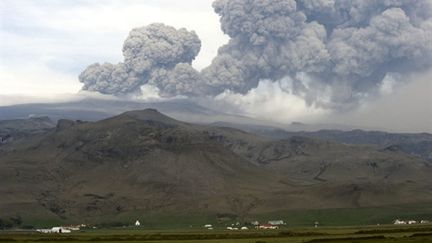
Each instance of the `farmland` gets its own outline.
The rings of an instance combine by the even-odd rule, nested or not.
[[[156,242],[190,243],[194,242],[205,243],[228,243],[232,242],[247,243],[254,243],[309,242],[313,243],[326,242],[374,242],[385,243],[390,242],[395,243],[402,242],[407,243],[428,242],[432,242],[432,225],[401,226],[386,225],[382,226],[345,227],[293,228],[287,227],[276,230],[258,230],[228,231],[221,228],[213,230],[196,229],[170,230],[150,230],[143,228],[134,228],[130,227],[120,228],[94,229],[86,229],[69,234],[42,234],[30,231],[4,231],[0,233],[0,242],[125,242]]]

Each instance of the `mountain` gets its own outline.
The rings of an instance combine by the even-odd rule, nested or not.
[[[0,156],[0,218],[15,217],[38,219],[54,218],[70,221],[104,222],[123,217],[130,219],[133,215],[172,214],[233,215],[243,218],[249,215],[295,209],[354,208],[401,204],[432,202],[431,183],[432,163],[399,151],[367,145],[351,145],[297,136],[281,140],[275,140],[231,128],[192,124],[173,119],[153,109],[126,112],[116,116],[95,122],[59,120],[56,127],[30,136],[25,140],[4,144]]]
[[[277,140],[280,139],[286,139],[297,136],[314,138],[348,144],[357,145],[375,145],[383,149],[394,150],[398,150],[414,156],[417,156],[427,160],[432,160],[432,134],[426,133],[392,133],[377,131],[366,131],[357,129],[348,131],[338,130],[299,131],[290,131],[279,128],[266,126],[246,125],[222,122],[214,123],[217,126],[222,126],[231,127],[244,130],[256,134]]]
[[[130,110],[139,110],[153,108],[158,110],[174,118],[185,121],[196,123],[210,123],[218,121],[231,122],[237,122],[243,124],[265,124],[265,122],[257,120],[247,117],[218,111],[199,104],[199,101],[193,101],[182,99],[178,99],[156,102],[149,102],[134,100],[83,98],[85,99],[55,103],[39,103],[23,104],[7,106],[0,106],[0,119],[4,120],[9,119],[26,119],[30,117],[49,117],[56,121],[62,119],[79,120],[96,121],[114,116]]]
[[[414,134],[404,133],[406,134],[395,133],[391,133],[376,131],[368,131],[356,130],[348,131],[326,130],[321,130],[316,132],[310,132],[292,133],[286,137],[295,136],[303,136],[335,141],[348,144],[370,144],[377,145],[384,149],[399,150],[415,156],[430,160],[432,160],[432,134],[424,133]]]
[[[33,103],[4,106],[0,106],[0,120],[10,119],[26,119],[30,117],[49,117],[55,121],[62,119],[96,121],[114,116],[130,110],[139,110],[153,108],[176,119],[193,123],[206,124],[223,125],[238,127],[242,129],[246,127],[262,127],[274,129],[275,128],[291,131],[315,131],[323,129],[334,129],[346,131],[357,129],[371,130],[371,128],[345,125],[341,124],[306,124],[299,122],[293,122],[289,125],[249,117],[245,115],[240,115],[238,111],[230,111],[223,107],[217,106],[213,108],[216,104],[208,104],[208,102],[197,99],[173,99],[155,102],[123,99],[104,99],[98,98],[86,97],[81,99],[54,103]]]
[[[0,149],[1,151],[1,146],[7,143],[14,142],[21,139],[25,139],[30,136],[37,134],[41,134],[46,132],[52,128],[55,127],[55,123],[51,119],[47,117],[35,117],[28,119],[24,119],[6,120],[0,121]]]

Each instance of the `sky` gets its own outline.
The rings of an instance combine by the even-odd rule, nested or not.
[[[219,19],[211,7],[212,0],[191,0],[179,2],[166,0],[158,1],[127,0],[123,1],[107,0],[98,1],[82,0],[0,0],[0,95],[27,95],[41,97],[55,94],[74,93],[80,90],[82,85],[78,80],[78,76],[83,69],[90,64],[97,62],[109,62],[116,63],[122,60],[122,45],[129,32],[132,28],[144,26],[156,22],[195,31],[202,41],[201,52],[194,62],[194,67],[200,69],[208,65],[216,54],[218,47],[224,44],[228,39],[220,29]]]
[[[68,99],[74,99],[83,84],[79,82],[78,75],[89,65],[96,62],[109,62],[115,64],[123,61],[122,46],[131,29],[153,23],[162,23],[178,28],[185,28],[196,32],[202,43],[201,50],[193,63],[193,67],[200,70],[208,66],[216,55],[218,48],[228,42],[229,37],[222,32],[219,17],[212,8],[212,0],[187,0],[183,1],[167,0],[100,0],[96,1],[84,0],[0,0],[0,105]],[[327,123],[348,124],[394,131],[415,132],[432,131],[432,70],[425,70],[405,78],[403,85],[396,85],[391,80],[384,82],[380,89],[380,95],[364,99],[361,104],[343,112],[331,110],[307,104],[304,100],[290,93],[283,92],[284,80],[273,82],[262,79],[257,86],[244,93],[224,92],[216,96],[214,100],[217,106],[263,120],[269,119],[281,123],[289,123],[295,121],[310,123]],[[153,98],[155,94],[147,94]]]

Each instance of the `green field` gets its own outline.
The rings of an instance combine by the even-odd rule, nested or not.
[[[73,219],[63,219],[51,217],[44,215],[33,215],[19,216],[22,220],[20,227],[29,226],[38,228],[45,227],[51,227],[66,224],[90,224],[104,227],[123,226],[129,226],[139,219],[142,225],[147,229],[171,229],[198,228],[205,224],[211,224],[216,227],[223,228],[237,222],[243,223],[253,221],[266,222],[269,220],[283,220],[290,227],[308,227],[313,226],[314,222],[318,221],[320,225],[325,227],[375,225],[379,224],[383,225],[390,224],[396,219],[409,220],[432,220],[432,203],[423,204],[399,205],[380,207],[358,208],[322,209],[310,210],[294,210],[280,211],[269,213],[253,214],[245,216],[232,215],[222,216],[217,214],[199,213],[187,213],[181,214],[177,213],[155,214],[151,214],[137,211],[86,219],[87,218]],[[4,217],[0,216],[0,220],[6,221],[10,216]]]
[[[432,218],[432,206],[427,204],[392,206],[369,208],[345,209],[297,210],[286,211],[229,218],[229,215],[222,219],[220,215],[198,214],[169,214],[165,215],[157,214],[153,215],[136,212],[125,214],[119,214],[114,217],[108,215],[104,218],[100,218],[92,225],[97,225],[97,229],[84,229],[79,232],[61,235],[55,234],[44,234],[28,231],[0,231],[0,242],[153,242],[194,243],[192,242],[223,243],[237,242],[244,243],[321,242],[366,242],[391,243],[405,242],[409,243],[426,242],[432,242],[432,224],[419,224],[411,226],[399,226],[389,225],[397,218],[405,220],[410,219],[419,220]],[[227,231],[226,227],[238,222],[243,225],[254,220],[264,222],[278,219],[283,220],[288,224],[279,230],[251,230]],[[51,219],[40,220],[36,218],[23,218],[22,227],[29,226],[49,228],[63,224],[84,223],[89,224],[86,220],[74,222]],[[130,227],[137,218],[141,221],[141,227]],[[206,224],[214,225],[214,230],[206,230],[202,228]],[[320,223],[318,228],[311,227],[316,220]]]
[[[142,228],[127,228],[93,229],[83,230],[69,234],[43,234],[34,232],[4,231],[0,231],[0,242],[125,242],[156,242],[191,243],[195,242],[200,243],[228,243],[232,242],[247,243],[256,243],[309,242],[313,243],[326,242],[356,242],[361,243],[366,242],[391,243],[405,242],[409,243],[432,242],[432,225],[399,226],[387,225],[385,226],[345,227],[291,228],[288,227],[277,230],[257,230],[229,231],[221,229],[209,230],[199,229],[201,230],[150,230]]]

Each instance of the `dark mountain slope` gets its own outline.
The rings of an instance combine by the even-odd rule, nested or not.
[[[7,151],[0,155],[0,213],[40,217],[50,216],[71,219],[97,220],[133,213],[183,213],[230,214],[241,215],[299,208],[327,208],[377,206],[381,205],[426,202],[432,202],[432,180],[430,176],[432,169],[429,162],[398,151],[384,150],[371,146],[358,146],[341,144],[309,138],[299,137],[275,141],[230,128],[221,128],[189,124],[172,119],[153,109],[127,112],[115,117],[96,122],[85,122],[60,120],[55,128],[43,134],[38,134],[18,143],[6,144]]]
[[[325,130],[314,132],[308,132],[288,133],[286,137],[297,136],[302,136],[334,141],[349,144],[365,144],[376,145],[384,149],[390,149],[397,150],[429,160],[432,160],[432,134],[425,133],[417,134],[406,134],[390,133],[375,131],[365,131],[359,130],[347,131]]]
[[[27,138],[34,135],[46,133],[46,132],[55,127],[55,123],[47,117],[36,117],[32,118],[23,120],[19,119],[13,120],[6,120],[0,121],[0,153],[2,149],[2,145],[9,143],[16,142]]]
[[[243,193],[253,190],[256,195],[267,192],[259,183],[270,177],[270,173],[262,171],[248,161],[227,149],[213,138],[213,130],[180,122],[167,117],[152,109],[139,112],[128,112],[116,117],[94,123],[85,123],[60,120],[57,129],[43,136],[34,137],[31,141],[16,146],[17,150],[0,157],[3,189],[2,194],[13,193],[9,200],[2,200],[2,206],[11,207],[16,205],[15,199],[19,198],[26,205],[41,206],[61,217],[72,217],[119,213],[125,211],[185,210],[232,211],[231,199],[242,197]],[[247,196],[247,200],[255,201],[254,197]]]
[[[398,150],[408,154],[420,157],[428,160],[432,160],[432,134],[426,133],[392,133],[377,131],[351,130],[352,131],[332,130],[304,131],[289,131],[278,128],[266,126],[246,125],[241,124],[218,122],[220,123],[214,123],[215,126],[220,126],[231,127],[244,130],[248,132],[256,134],[277,140],[282,139],[288,139],[297,136],[313,138],[317,138],[323,140],[334,141],[340,143],[359,145],[375,145],[383,149],[394,150]]]

